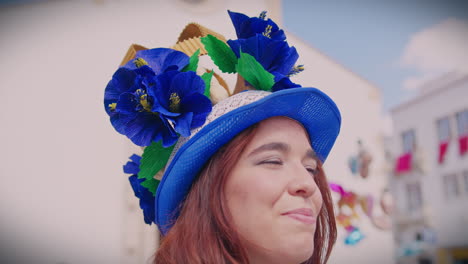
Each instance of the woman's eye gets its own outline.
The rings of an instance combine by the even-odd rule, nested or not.
[[[263,160],[265,161],[261,161],[260,164],[270,164],[277,165],[281,165],[283,164],[281,160]]]
[[[318,171],[318,169],[314,168],[316,169],[312,168],[306,168],[306,169],[310,174],[314,176],[317,175]]]

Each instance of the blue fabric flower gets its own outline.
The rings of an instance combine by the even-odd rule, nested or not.
[[[140,68],[143,65],[148,65],[153,71],[156,75],[167,71],[176,70],[182,70],[185,66],[189,64],[189,57],[185,53],[171,49],[167,48],[154,48],[156,49],[141,50],[136,52],[135,59],[131,60],[124,65],[123,68],[134,69]]]
[[[272,90],[273,92],[285,89],[302,87],[298,84],[292,82],[289,77],[285,77],[276,82],[272,88]]]
[[[143,66],[137,69],[133,70],[125,68],[121,68],[117,70],[112,79],[108,84],[105,91],[104,101],[106,112],[109,114],[111,123],[116,130],[120,133],[127,136],[132,142],[139,146],[148,146],[154,141],[162,140],[167,145],[171,145],[177,141],[177,135],[173,129],[168,129],[164,122],[157,113],[152,112],[151,108],[154,102],[153,98],[148,96],[148,90],[155,86],[155,76],[151,69],[147,66]]]
[[[211,101],[203,94],[205,89],[205,84],[202,78],[192,71],[184,72],[171,71],[157,76],[155,89],[149,90],[149,95],[155,99],[152,111],[160,113],[160,117],[168,128],[173,128],[178,133],[185,137],[190,136],[190,130],[204,124],[208,115],[212,109]]]
[[[279,29],[277,25],[270,19],[264,20],[265,13],[261,13],[260,18],[254,17],[250,18],[243,14],[228,11],[236,31],[238,39],[226,41],[238,58],[241,51],[251,55],[269,72],[274,75],[275,84],[271,90],[274,91],[290,88],[301,87],[301,86],[290,81],[289,77],[297,72],[294,71],[294,66],[299,56],[295,48],[288,45],[283,31]]]
[[[203,80],[193,72],[181,72],[177,71],[188,65],[189,60],[188,56],[178,51],[160,48],[151,50],[137,52],[136,58],[117,70],[105,89],[104,104],[112,125],[118,132],[125,135],[137,145],[142,146],[147,146],[154,142],[161,140],[164,147],[168,147],[174,144],[180,135],[186,136],[190,135],[190,129],[200,126],[204,123],[208,114],[211,110],[211,101],[203,95],[205,87]]]
[[[128,161],[123,167],[124,173],[133,175],[129,177],[129,180],[135,195],[140,200],[139,203],[140,207],[143,211],[144,219],[145,223],[150,225],[154,222],[155,216],[155,199],[152,193],[140,184],[146,179],[138,179],[139,166],[140,166],[141,157],[135,154],[128,158],[132,161]]]
[[[236,31],[237,39],[244,39],[252,37],[258,34],[262,34],[264,33],[269,35],[271,39],[283,41],[286,37],[283,30],[280,30],[276,23],[270,19],[265,20],[266,12],[262,12],[259,17],[249,17],[241,13],[232,12],[228,10],[229,15],[234,26]]]
[[[302,87],[289,81],[289,77],[299,56],[295,48],[294,47],[290,47],[286,41],[278,41],[259,34],[246,39],[228,40],[229,45],[238,58],[240,55],[240,51],[250,54],[269,72],[275,76],[275,85],[273,91],[289,88]]]

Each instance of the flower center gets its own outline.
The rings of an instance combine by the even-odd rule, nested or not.
[[[170,100],[170,104],[169,107],[171,112],[178,113],[180,112],[180,102],[181,100],[178,94],[176,93],[171,93],[169,100]]]
[[[139,98],[139,102],[142,107],[144,111],[151,112],[151,108],[152,108],[151,104],[148,102],[148,98],[146,92],[144,90],[140,89],[139,88],[136,92],[136,94]]]
[[[299,73],[303,71],[304,69],[304,65],[296,65],[298,66],[294,66],[287,75],[287,77],[290,77]]]
[[[148,101],[147,99],[147,95],[145,94],[140,96],[140,104],[142,105],[143,109],[149,112],[151,111],[151,106]]]
[[[267,27],[266,27],[264,32],[263,33],[262,32],[263,36],[270,38],[271,38],[272,27],[271,25],[267,25]]]
[[[265,20],[266,16],[267,11],[266,13],[266,11],[262,11],[259,16],[260,19]]]
[[[115,111],[115,109],[117,105],[117,103],[112,103],[108,105],[108,106],[110,110],[111,111]]]
[[[140,58],[136,58],[133,62],[137,68],[139,68],[145,65],[149,65],[148,64],[144,59]]]

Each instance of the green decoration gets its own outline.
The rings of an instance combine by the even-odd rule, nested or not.
[[[229,46],[225,43],[212,35],[208,35],[205,37],[201,38],[201,42],[202,42],[210,57],[223,73],[235,73],[236,71],[237,58],[235,54]]]
[[[190,58],[189,63],[188,65],[184,67],[183,72],[189,71],[193,71],[196,72],[198,66],[200,50],[199,48]]]
[[[211,98],[210,88],[211,84],[211,80],[213,76],[214,72],[213,69],[212,71],[204,73],[201,77],[204,80],[205,84],[205,88],[204,95],[209,98]]]
[[[143,179],[151,180],[167,163],[171,153],[175,145],[175,143],[173,146],[166,148],[163,147],[161,141],[156,142],[152,142],[152,144],[144,149],[140,165],[140,170],[138,174],[139,179]]]
[[[157,188],[160,182],[159,180],[152,178],[154,179],[147,179],[141,183],[141,187],[142,186],[149,190],[153,195],[153,196],[155,195]]]
[[[240,52],[240,57],[237,66],[237,72],[248,82],[254,87],[259,90],[270,91],[275,83],[274,79],[274,75],[265,70],[263,66],[258,62],[257,62],[255,58],[249,54]]]

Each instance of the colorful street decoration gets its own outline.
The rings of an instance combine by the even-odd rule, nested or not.
[[[364,146],[361,140],[357,141],[358,146],[358,150],[356,155],[350,157],[348,163],[348,165],[350,169],[352,174],[355,175],[359,174],[362,178],[366,179],[368,177],[369,173],[369,166],[372,161],[372,157],[365,147]]]
[[[330,183],[330,189],[339,195],[339,199],[337,203],[337,210],[336,217],[337,223],[345,229],[347,233],[344,242],[347,245],[357,245],[365,236],[359,229],[356,224],[360,217],[356,210],[360,207],[365,216],[367,216],[375,227],[381,230],[387,230],[391,229],[391,220],[389,215],[392,213],[393,207],[393,203],[390,192],[386,188],[381,194],[379,203],[382,209],[383,214],[374,214],[374,198],[370,195],[360,195],[354,192],[345,190],[340,184]]]

